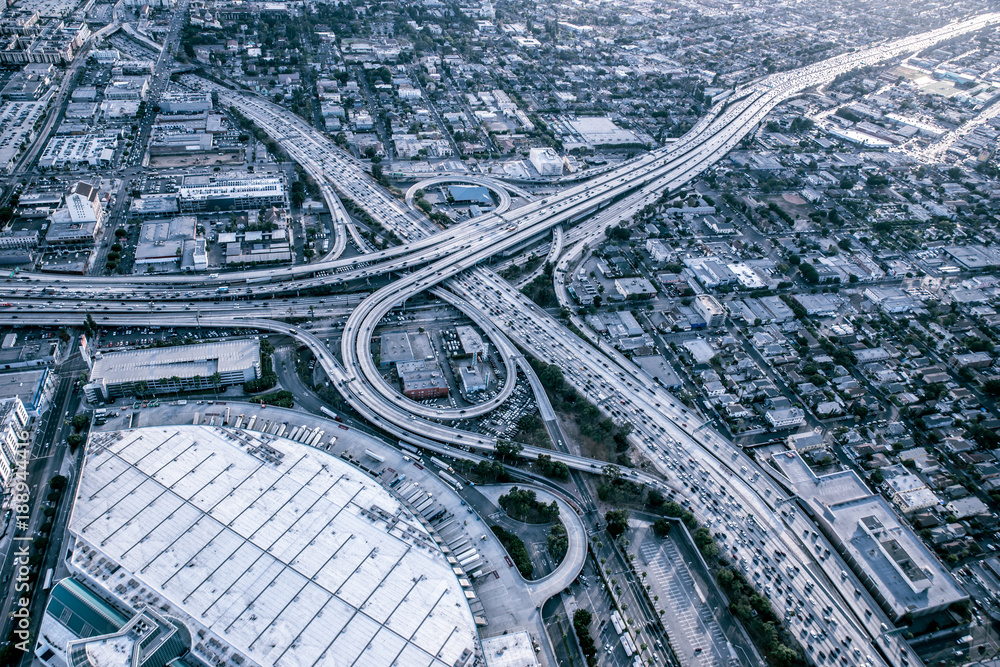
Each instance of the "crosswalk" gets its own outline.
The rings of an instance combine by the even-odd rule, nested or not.
[[[709,605],[702,601],[698,595],[695,583],[681,555],[671,540],[665,540],[657,544],[646,542],[640,549],[650,576],[655,580],[657,589],[666,594],[656,604],[666,610],[662,617],[676,649],[683,647],[688,650],[676,650],[677,656],[683,666],[722,667],[737,667],[740,663],[720,653],[726,653],[727,640]]]

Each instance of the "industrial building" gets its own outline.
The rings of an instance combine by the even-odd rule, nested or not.
[[[95,353],[89,382],[84,388],[87,400],[93,403],[120,396],[173,394],[184,391],[205,390],[241,384],[258,378],[260,371],[260,345],[257,339],[240,339],[193,345],[152,348]]]
[[[190,658],[211,665],[426,665],[430,667],[469,667],[479,649],[475,621],[457,576],[425,526],[398,500],[374,480],[338,458],[290,440],[256,432],[207,426],[177,425],[96,433],[90,437],[68,530],[74,542],[69,566],[75,575],[107,597],[129,607],[153,609],[191,636]]]
[[[217,212],[235,210],[253,210],[268,206],[276,206],[283,207],[285,202],[285,193],[282,179],[278,177],[245,177],[222,180],[203,184],[191,185],[186,181],[184,186],[179,189],[178,198],[180,210],[185,213],[198,212]]]
[[[487,387],[487,380],[481,363],[471,363],[467,361],[456,364],[456,368],[463,394],[467,395],[472,393],[486,391]]]
[[[967,600],[968,596],[910,527],[901,521],[886,500],[870,491],[861,478],[853,471],[843,471],[817,477],[797,453],[783,452],[772,457],[779,470],[790,482],[801,502],[805,504],[823,533],[871,595],[894,623],[906,615],[915,618],[943,610],[955,603]]]
[[[168,272],[177,270],[184,251],[185,243],[194,241],[196,232],[197,220],[192,216],[180,216],[167,220],[142,223],[138,244],[135,252],[134,273]]]
[[[614,280],[616,291],[627,300],[648,299],[655,297],[657,293],[656,289],[648,279],[640,277],[630,277],[628,278],[619,278]]]
[[[456,326],[456,333],[464,355],[468,355],[480,361],[485,361],[487,356],[489,347],[480,334],[475,329],[470,326]]]
[[[441,368],[435,359],[397,362],[397,372],[401,381],[404,395],[413,400],[422,400],[447,397],[451,391]]]
[[[434,359],[433,348],[428,334],[424,332],[416,333],[409,333],[405,332],[397,333],[386,332],[381,335],[380,356],[380,366],[384,369],[390,368],[394,364],[423,360]]]

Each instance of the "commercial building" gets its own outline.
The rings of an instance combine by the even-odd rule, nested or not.
[[[245,177],[218,181],[205,184],[191,185],[186,184],[179,189],[178,200],[180,209],[183,213],[240,210],[253,210],[268,206],[284,206],[285,196],[283,181],[277,177]]]
[[[93,403],[120,396],[173,394],[183,391],[206,390],[240,384],[256,379],[260,372],[260,345],[257,339],[223,341],[202,344],[95,353],[89,383],[84,388],[87,400]]]
[[[149,84],[149,76],[126,77],[125,76],[113,77],[105,90],[105,100],[129,100],[136,101],[145,100],[148,92]]]
[[[150,75],[154,74],[155,64],[154,60],[126,60],[117,62],[111,73],[116,76],[139,76]]]
[[[65,244],[91,244],[100,230],[104,215],[99,189],[85,182],[77,182],[66,197],[64,207],[53,213],[49,227],[46,233],[46,240],[50,245]]]
[[[478,642],[474,618],[457,575],[422,522],[375,480],[338,458],[290,440],[252,431],[180,424],[91,434],[68,529],[72,538],[70,568],[90,586],[126,606],[142,606],[183,627],[191,638],[191,657],[208,665],[426,665],[430,667],[468,667],[474,662]]]
[[[178,195],[165,194],[163,195],[145,195],[141,197],[132,198],[129,211],[130,215],[144,219],[156,217],[167,217],[175,215],[179,212]]]
[[[946,609],[951,605],[968,599],[968,595],[959,587],[950,574],[906,523],[901,522],[891,507],[881,496],[873,494],[854,471],[843,471],[817,477],[799,456],[792,452],[784,452],[771,457],[778,469],[790,482],[801,502],[806,504],[820,529],[874,599],[895,623],[905,615],[917,618]]]
[[[655,297],[657,293],[656,289],[648,279],[640,277],[615,278],[615,287],[617,292],[623,297],[628,300],[649,299]]]
[[[55,136],[49,141],[38,160],[39,167],[60,169],[65,168],[76,168],[84,166],[97,167],[110,165],[118,144],[118,137],[113,134],[100,135],[90,134],[72,136]]]
[[[13,474],[17,467],[17,461],[21,453],[22,447],[27,446],[27,440],[24,436],[29,417],[22,403],[17,396],[0,400],[0,488],[6,492]]]
[[[693,304],[695,310],[704,320],[707,326],[711,328],[722,326],[725,321],[725,311],[721,305],[713,296],[705,294],[700,294],[695,297]]]
[[[563,159],[551,148],[530,148],[529,160],[541,176],[558,176],[562,174],[563,166]]]
[[[212,103],[211,94],[207,92],[167,91],[161,97],[159,103],[162,113],[181,114],[194,114],[212,110]]]
[[[501,635],[482,640],[482,651],[487,667],[538,667],[531,635],[525,631],[520,631]]]
[[[0,95],[4,100],[17,101],[36,101],[50,88],[54,67],[51,63],[33,63],[24,66],[20,72],[16,73],[0,91]]]

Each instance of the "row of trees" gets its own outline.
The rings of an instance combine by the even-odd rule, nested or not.
[[[529,554],[522,540],[514,534],[507,531],[499,526],[495,525],[490,528],[498,538],[510,556],[518,570],[525,579],[530,579],[533,572],[534,567]]]
[[[592,613],[585,609],[579,607],[574,614],[573,619],[573,626],[581,649],[587,661],[588,667],[594,667],[598,664],[597,657],[597,648],[589,630],[590,625],[592,621]]]

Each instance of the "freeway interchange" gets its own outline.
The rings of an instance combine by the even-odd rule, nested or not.
[[[79,325],[80,309],[90,305],[100,325],[251,327],[292,336],[311,350],[338,391],[361,416],[398,438],[441,452],[494,450],[497,440],[451,427],[447,422],[487,412],[502,403],[515,383],[515,362],[531,374],[514,344],[561,369],[566,381],[614,419],[632,423],[631,443],[650,461],[655,473],[630,470],[626,477],[684,500],[700,521],[721,538],[720,546],[731,560],[756,563],[773,577],[761,587],[777,610],[794,611],[792,630],[816,663],[907,666],[920,663],[897,633],[886,633],[888,619],[868,595],[845,596],[838,572],[849,570],[783,490],[746,455],[617,352],[595,340],[583,340],[480,264],[499,252],[517,247],[559,228],[560,247],[576,251],[664,191],[674,191],[723,158],[783,100],[852,69],[889,60],[1000,21],[1000,14],[987,14],[925,33],[768,77],[734,91],[727,101],[717,104],[681,139],[548,197],[513,210],[481,216],[442,231],[372,181],[361,164],[299,118],[262,99],[188,75],[186,85],[217,91],[221,100],[261,127],[318,183],[335,220],[335,248],[321,260],[310,265],[209,276],[134,276],[127,278],[77,278],[27,274],[9,279],[0,296],[8,304],[0,313],[0,322]],[[372,334],[387,312],[428,290],[453,305],[479,325],[495,343],[509,369],[504,390],[491,402],[461,411],[424,406],[402,396],[382,379],[369,350]],[[347,197],[404,243],[362,256],[364,263],[341,257],[348,233],[357,237],[338,197]],[[273,319],[308,312],[323,316],[346,316],[339,359],[315,334]],[[304,299],[255,301],[319,286],[348,288],[381,275],[394,279],[356,304],[340,296]],[[576,470],[600,473],[604,463],[559,451],[525,448],[525,458],[546,454]],[[245,302],[211,304],[220,287]]]

